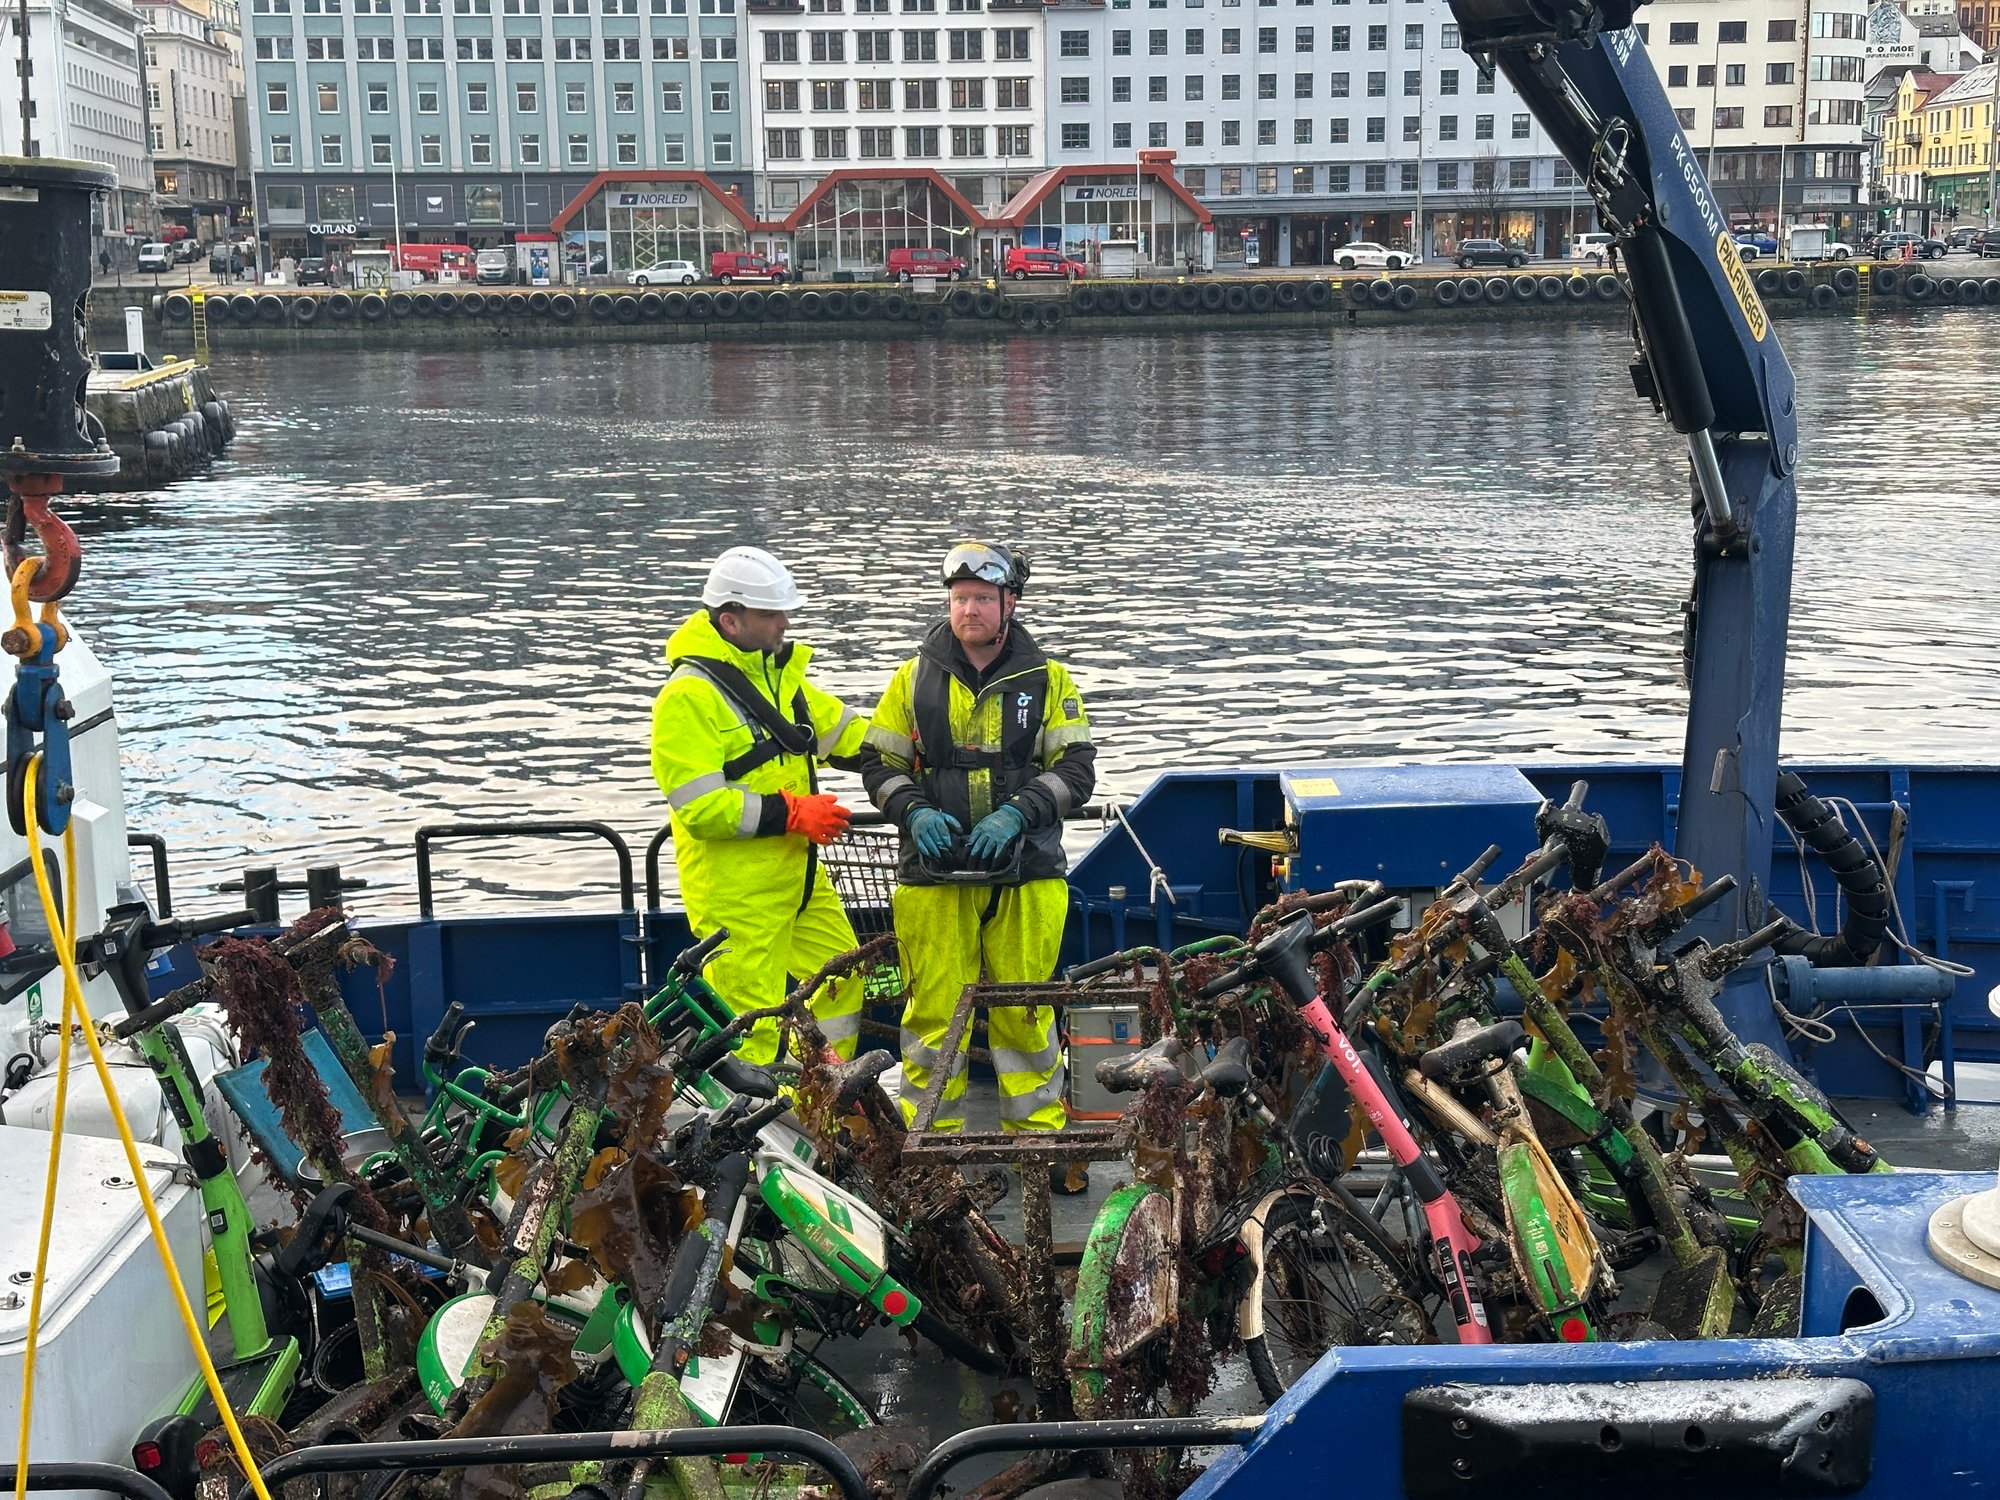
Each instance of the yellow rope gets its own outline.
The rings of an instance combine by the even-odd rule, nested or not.
[[[34,813],[41,756],[29,759],[24,776],[23,803],[28,811],[31,871],[64,977],[64,1043],[74,1015],[82,1032],[119,1133],[129,1167],[185,1331],[232,1446],[258,1500],[271,1500],[208,1350],[199,1321],[190,1304],[115,1085],[92,1023],[85,1009],[72,938],[62,924],[42,859]],[[35,1322],[31,1311],[26,1358],[21,1445],[16,1477],[16,1500],[25,1497],[26,1432],[30,1421]],[[49,1197],[44,1208],[43,1243],[45,1249],[53,1216],[55,1147],[53,1143]],[[77,867],[73,822],[65,833],[66,868],[73,873]],[[59,1092],[57,1117],[52,1123],[52,1137],[59,1142],[62,1122]],[[36,1302],[41,1290],[41,1267],[37,1265]]]

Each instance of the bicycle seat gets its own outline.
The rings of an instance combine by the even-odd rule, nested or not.
[[[1511,1019],[1502,1020],[1467,1032],[1421,1054],[1418,1068],[1425,1078],[1436,1080],[1452,1076],[1477,1063],[1505,1058],[1527,1044],[1527,1035],[1520,1023]]]
[[[1107,1059],[1097,1064],[1094,1073],[1098,1084],[1115,1093],[1133,1092],[1160,1082],[1178,1081],[1183,1078],[1178,1061],[1184,1050],[1177,1038],[1168,1035],[1144,1049],[1124,1057]]]
[[[834,1110],[836,1114],[845,1114],[854,1109],[869,1088],[886,1072],[896,1065],[896,1058],[884,1051],[873,1050],[826,1069],[826,1075],[834,1090]]]
[[[1235,1097],[1245,1092],[1252,1080],[1248,1040],[1239,1035],[1223,1044],[1199,1075],[1199,1081],[1222,1097]]]
[[[775,1078],[764,1068],[749,1064],[732,1054],[725,1056],[707,1070],[710,1077],[724,1088],[734,1093],[755,1099],[766,1100],[776,1097],[779,1087]]]

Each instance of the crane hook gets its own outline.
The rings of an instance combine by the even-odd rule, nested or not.
[[[44,549],[28,591],[31,601],[46,603],[62,599],[73,590],[80,574],[81,558],[80,542],[73,530],[52,511],[50,500],[61,488],[62,476],[43,474],[8,475],[11,497],[0,550],[4,550],[5,573],[10,579],[21,562],[31,557],[23,545],[27,528],[32,526]]]

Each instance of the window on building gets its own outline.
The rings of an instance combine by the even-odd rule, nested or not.
[[[894,154],[894,127],[871,127],[858,130],[858,155],[864,159],[891,159]]]
[[[1241,122],[1237,120],[1223,120],[1221,124],[1221,144],[1225,147],[1234,147],[1241,145]]]
[[[933,30],[912,30],[903,32],[903,61],[937,61],[937,33]]]
[[[367,85],[366,94],[366,104],[367,112],[373,114],[389,114],[389,89],[386,82],[372,82]]]
[[[1220,169],[1220,191],[1223,196],[1236,196],[1242,193],[1242,173],[1239,167],[1225,167]]]
[[[1401,123],[1402,129],[1401,139],[1405,142],[1418,142],[1421,138],[1421,116],[1404,116]]]
[[[541,161],[541,146],[539,133],[527,133],[519,135],[517,143],[517,159],[523,165],[539,165]]]
[[[1724,68],[1724,86],[1731,87],[1743,87],[1746,80],[1746,64],[1726,64]]]
[[[1686,65],[1670,65],[1667,70],[1667,86],[1671,88],[1686,87],[1688,76],[1688,69]]]
[[[517,61],[540,61],[543,55],[541,38],[536,37],[510,37],[505,39],[505,48],[507,59]]]
[[[1258,145],[1276,145],[1276,120],[1258,120],[1256,136]]]
[[[1226,102],[1237,101],[1241,99],[1241,75],[1235,74],[1224,74],[1221,80],[1221,99]]]
[[[811,107],[814,112],[846,112],[846,85],[844,80],[822,80],[814,80],[811,85]]]
[[[1494,123],[1495,117],[1491,115],[1476,115],[1475,120],[1475,132],[1474,139],[1479,140],[1494,140]]]
[[[1059,54],[1064,57],[1088,57],[1090,53],[1090,35],[1088,31],[1076,30],[1065,30],[1059,34]]]
[[[1199,196],[1206,193],[1208,173],[1205,167],[1189,167],[1183,169],[1182,178],[1184,187],[1192,194]]]
[[[1722,45],[1741,44],[1747,42],[1747,22],[1740,20],[1725,20],[1718,22],[1718,43]]]
[[[1113,149],[1119,151],[1130,150],[1132,146],[1132,129],[1129,123],[1119,122],[1111,125],[1111,139]]]
[[[767,112],[796,112],[801,106],[798,80],[786,80],[768,79],[765,84],[766,97],[765,108]]]
[[[1276,193],[1278,188],[1278,168],[1274,166],[1260,166],[1255,169],[1255,191],[1261,195],[1271,195]]]
[[[925,159],[936,158],[940,155],[938,126],[911,126],[904,128],[904,156],[911,159]],[[1086,132],[1087,145],[1087,127],[1083,127]]]
[[[1300,99],[1309,99],[1314,97],[1314,74],[1302,72],[1294,74],[1294,97]]]
[[[477,166],[491,166],[493,162],[493,153],[492,138],[489,134],[472,134],[469,139],[468,165]],[[631,140],[631,137],[621,137],[620,140]]]
[[[1774,19],[1767,22],[1767,41],[1775,43],[1791,43],[1797,40],[1797,23],[1795,19]]]
[[[1204,98],[1205,86],[1205,79],[1203,74],[1190,74],[1184,78],[1184,99],[1188,101],[1199,101]]]
[[[994,59],[1000,61],[1030,61],[1030,28],[1001,28],[994,31]]]
[[[1531,185],[1532,162],[1524,160],[1509,162],[1509,187],[1515,189],[1528,189]]]
[[[1165,29],[1149,30],[1148,37],[1148,56],[1163,56],[1168,54],[1168,34]]]
[[[1307,195],[1313,193],[1315,186],[1315,167],[1309,166],[1295,166],[1290,169],[1290,192],[1294,195]]]
[[[1388,27],[1381,25],[1368,27],[1368,51],[1387,51]]]
[[[1029,157],[1033,155],[1032,138],[1032,127],[1025,125],[1007,126],[996,126],[996,152],[1003,157]]]
[[[1523,112],[1514,114],[1511,121],[1510,139],[1523,140],[1530,138],[1531,122],[1530,114]]]
[[[1492,190],[1495,182],[1494,163],[1491,159],[1482,159],[1472,162],[1471,186],[1476,191]]]
[[[1420,70],[1405,70],[1403,77],[1403,93],[1405,97],[1421,97],[1422,91],[1422,76]]]
[[[1344,117],[1330,119],[1328,140],[1332,144],[1347,144],[1350,140],[1350,121]]]
[[[1743,129],[1744,111],[1742,106],[1716,107],[1714,121],[1716,130]]]
[[[1794,79],[1794,64],[1787,62],[1775,62],[1766,64],[1766,82],[1770,85],[1791,85]]]
[[[1446,96],[1456,96],[1459,92],[1459,72],[1455,69],[1441,71],[1439,75],[1439,94]]]
[[[325,134],[320,136],[320,163],[324,166],[340,166],[344,164],[343,138],[335,134]]]
[[[889,80],[862,80],[857,83],[857,108],[862,111],[885,111],[893,109],[893,83]]]
[[[1715,85],[1716,75],[1716,68],[1712,65],[1697,65],[1696,72],[1696,82],[1699,87],[1712,89]]]
[[[846,160],[849,154],[848,131],[842,128],[814,128],[812,132],[812,147],[814,160]]]
[[[906,80],[904,84],[904,109],[909,110],[934,111],[938,109],[938,85],[935,79]]]
[[[270,137],[269,150],[269,161],[273,167],[282,166],[288,167],[294,165],[293,140],[289,134],[277,134]],[[154,149],[160,149],[161,143],[156,141]]]
[[[516,100],[516,112],[520,114],[532,114],[538,112],[538,86],[531,82],[517,82],[515,86]]]
[[[1578,185],[1580,180],[1566,159],[1559,156],[1554,160],[1553,185],[1557,188],[1566,188]]]
[[[1111,52],[1113,56],[1130,56],[1132,52],[1131,39],[1131,32],[1127,30],[1113,30],[1111,41]]]
[[[1258,79],[1258,87],[1257,98],[1274,100],[1278,97],[1277,90],[1277,74],[1259,74]]]
[[[668,165],[684,165],[687,158],[685,136],[679,133],[666,133],[662,139],[662,162]]]
[[[336,114],[340,112],[340,103],[339,84],[329,81],[322,81],[315,84],[316,106],[318,112],[325,114]]]
[[[1184,34],[1184,54],[1189,55],[1200,55],[1204,53],[1206,33],[1202,28],[1188,28]]]
[[[1793,122],[1793,107],[1789,105],[1775,105],[1764,107],[1764,124],[1767,128],[1790,127]]]
[[[1328,192],[1334,194],[1350,192],[1351,170],[1347,164],[1331,164],[1328,168]]]
[[[951,61],[959,62],[983,60],[984,42],[984,32],[976,29],[953,29],[948,34],[948,54]]]
[[[1437,123],[1437,135],[1440,142],[1455,141],[1459,138],[1459,124],[1458,117],[1454,115],[1438,116]]]
[[[799,34],[795,31],[766,31],[763,38],[763,55],[766,63],[796,63],[799,59]]]
[[[1270,54],[1277,52],[1277,27],[1264,27],[1258,29],[1257,49],[1260,54]]]
[[[1241,33],[1239,28],[1224,28],[1221,33],[1220,53],[1231,55],[1240,54],[1241,50]]]
[[[1680,108],[1676,107],[1674,112],[1678,125],[1684,130],[1691,130],[1694,126],[1694,109],[1690,107]]]
[[[1698,22],[1669,22],[1669,45],[1691,45],[1699,43],[1700,26]]]
[[[1386,191],[1387,181],[1387,173],[1386,164],[1369,164],[1364,167],[1364,191],[1371,193],[1381,193]]]
[[[1295,28],[1295,36],[1294,49],[1296,53],[1313,53],[1315,35],[1314,28],[1308,26]]]
[[[1165,102],[1167,98],[1168,79],[1163,75],[1150,76],[1148,82],[1148,102]]]
[[[1386,117],[1368,117],[1366,121],[1365,140],[1371,143],[1381,143],[1386,141]]]
[[[1113,77],[1111,89],[1111,99],[1113,103],[1129,103],[1132,97],[1131,80],[1128,76]]]
[[[1344,52],[1350,50],[1351,42],[1351,28],[1347,26],[1333,26],[1329,33],[1329,51]]]
[[[732,109],[732,87],[730,83],[710,81],[709,113],[714,114],[730,113]]]
[[[1459,186],[1459,164],[1455,162],[1439,162],[1436,167],[1436,185],[1438,192],[1455,192]]]
[[[419,136],[419,166],[440,166],[443,162],[441,137],[434,134],[425,134]]]
[[[950,80],[951,108],[955,110],[984,110],[985,79],[980,78]]]
[[[565,113],[580,114],[588,112],[587,88],[581,83],[570,83],[565,85]]]
[[[729,165],[734,163],[734,132],[711,133],[709,153],[711,162],[716,165]],[[733,0],[730,1],[733,9]]]

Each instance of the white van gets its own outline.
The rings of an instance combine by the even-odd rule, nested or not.
[[[1566,258],[1574,260],[1587,260],[1597,266],[1604,266],[1617,236],[1606,232],[1591,232],[1575,236],[1565,248]]]
[[[158,273],[170,270],[174,264],[172,248],[164,242],[148,242],[141,245],[137,258],[137,269],[143,273]]]
[[[514,278],[512,247],[496,247],[477,250],[475,257],[475,282],[480,285],[503,284],[512,282]]]

